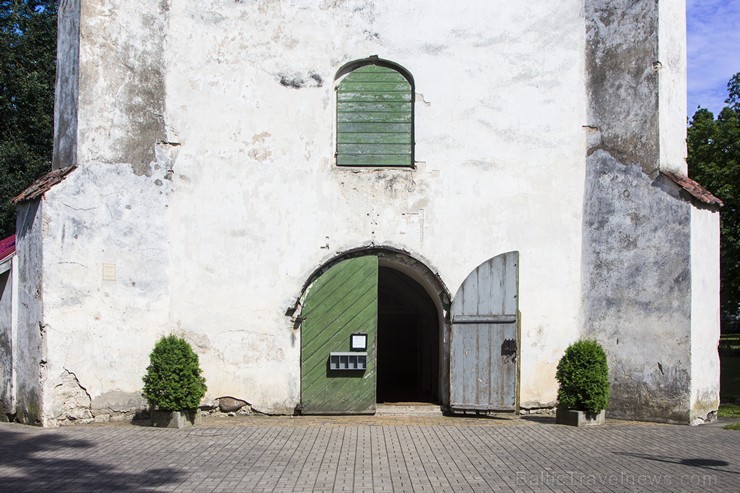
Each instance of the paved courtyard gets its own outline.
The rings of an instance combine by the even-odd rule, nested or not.
[[[90,425],[48,429],[0,423],[0,491],[181,491],[308,492],[545,491],[613,492],[740,491],[740,432],[724,430],[716,424],[695,427],[638,423],[610,420],[603,427],[578,429],[554,424],[553,418],[466,418],[385,416],[363,417],[251,417],[207,418],[199,427],[181,430],[159,429],[126,423]]]

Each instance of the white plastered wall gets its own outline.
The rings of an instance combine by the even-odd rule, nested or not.
[[[521,403],[526,408],[555,402],[555,366],[565,347],[578,337],[580,324],[580,264],[585,144],[584,43],[582,1],[470,2],[458,6],[442,0],[422,4],[390,1],[191,2],[172,0],[168,13],[164,51],[166,143],[140,142],[157,150],[148,174],[134,173],[131,163],[116,161],[122,148],[106,148],[107,139],[126,141],[129,111],[107,111],[106,105],[121,105],[109,93],[128,73],[118,66],[109,73],[97,61],[102,41],[89,34],[80,50],[81,93],[77,171],[48,193],[45,207],[44,290],[50,361],[45,392],[53,396],[66,373],[73,374],[90,400],[104,412],[134,400],[156,338],[171,331],[187,337],[199,355],[209,389],[207,399],[234,395],[268,412],[291,412],[299,402],[300,335],[284,312],[294,304],[311,272],[341,252],[366,245],[393,246],[427,262],[453,294],[471,270],[491,257],[512,250],[520,251]],[[416,170],[359,170],[334,167],[334,74],[344,63],[372,55],[391,60],[409,69],[416,82]],[[83,11],[83,26],[100,26],[108,40],[145,38],[141,25],[126,22],[138,5],[112,1]],[[103,278],[104,266],[115,265],[115,279]],[[300,89],[281,84],[281,79],[304,81]],[[50,416],[57,412],[51,399],[45,406]]]
[[[77,420],[92,419],[82,408],[92,406],[93,414],[104,416],[146,405],[139,393],[149,354],[159,336],[171,330],[168,315],[170,285],[168,277],[169,261],[167,195],[168,181],[161,188],[151,184],[153,178],[134,175],[124,167],[103,163],[92,164],[72,172],[64,182],[47,193],[43,211],[43,233],[45,237],[43,264],[44,315],[48,353],[44,408],[51,424],[67,415]]]
[[[564,347],[577,336],[584,141],[583,93],[572,88],[583,88],[583,21],[579,2],[518,5],[510,2],[453,4],[438,2],[423,5],[392,2],[366,2],[323,9],[287,2],[278,9],[243,6],[238,9],[193,11],[192,5],[177,1],[172,7],[167,59],[176,60],[168,74],[168,122],[181,145],[174,171],[172,238],[173,265],[189,265],[172,273],[172,320],[193,340],[199,341],[214,396],[234,392],[259,406],[292,408],[298,401],[300,334],[285,315],[310,273],[340,252],[370,244],[397,247],[428,261],[453,293],[470,271],[492,256],[511,250],[521,251],[522,402],[534,406],[555,400],[554,368]],[[339,169],[333,166],[334,74],[345,63],[371,55],[391,60],[408,69],[416,81],[416,171]],[[307,81],[300,89],[280,85],[281,77]],[[318,75],[324,83],[317,88],[312,75]]]
[[[659,55],[653,67],[659,72],[659,117],[660,139],[660,169],[687,174],[686,153],[686,122],[687,104],[686,95],[687,91],[686,74],[686,13],[685,0],[659,1]]]
[[[691,221],[691,398],[690,424],[700,424],[715,417],[712,413],[717,410],[719,403],[719,384],[720,364],[718,350],[720,331],[720,313],[719,298],[720,282],[719,275],[720,229],[719,212],[692,206]]]

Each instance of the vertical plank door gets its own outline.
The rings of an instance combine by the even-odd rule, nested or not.
[[[450,352],[450,407],[454,410],[495,411],[516,411],[518,337],[517,323],[518,303],[518,252],[508,252],[488,260],[475,269],[465,280],[455,295],[451,309],[452,321]]]

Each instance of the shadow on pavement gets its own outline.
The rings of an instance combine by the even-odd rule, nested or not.
[[[504,421],[511,421],[514,419],[516,419],[514,415],[505,415],[493,414],[479,413],[481,414],[470,413],[466,414],[462,413],[448,413],[443,415],[444,416],[462,420],[468,419],[471,420],[481,420]]]
[[[681,458],[633,453],[621,452],[617,452],[615,454],[648,460],[676,464],[729,473],[734,474],[740,474],[740,472],[722,468],[722,467],[731,465],[726,461],[713,459],[699,458]]]
[[[0,491],[58,491],[79,490],[83,491],[100,490],[112,491],[148,489],[178,481],[181,474],[176,469],[151,469],[136,473],[119,471],[112,466],[82,457],[81,449],[86,449],[90,457],[99,453],[94,450],[95,444],[85,440],[71,439],[56,433],[40,432],[36,430],[19,432],[3,427],[0,431],[0,455],[3,459],[0,463]]]
[[[519,418],[526,421],[530,421],[542,424],[555,424],[555,416],[547,415],[524,415]]]

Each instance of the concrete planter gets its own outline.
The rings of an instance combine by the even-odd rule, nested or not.
[[[182,428],[194,426],[200,423],[201,419],[201,415],[199,409],[194,410],[174,411],[151,410],[150,413],[151,426],[155,427],[174,428]]]
[[[556,423],[566,425],[579,427],[586,426],[593,426],[605,424],[605,411],[603,410],[599,413],[595,415],[589,414],[583,411],[573,410],[561,408],[557,408],[556,415]]]

